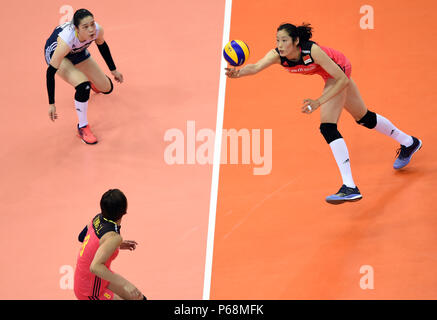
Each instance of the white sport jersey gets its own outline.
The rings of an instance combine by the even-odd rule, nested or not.
[[[63,30],[57,35],[71,48],[70,54],[74,54],[82,51],[89,47],[92,42],[95,41],[98,36],[100,28],[97,22],[95,22],[95,29],[96,27],[95,37],[89,40],[83,41],[85,42],[80,42],[76,33],[75,26],[71,22],[67,22],[57,27]]]

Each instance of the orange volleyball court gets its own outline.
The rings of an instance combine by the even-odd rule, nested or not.
[[[437,6],[431,1],[419,1],[412,4],[406,1],[309,1],[304,2],[235,0],[232,4],[230,39],[242,39],[249,45],[252,55],[247,63],[254,63],[276,45],[276,28],[285,21],[298,25],[307,21],[314,27],[313,40],[342,52],[352,61],[352,75],[366,104],[371,110],[387,117],[400,129],[423,140],[423,146],[404,170],[397,172],[392,168],[398,143],[382,134],[357,125],[351,116],[344,110],[339,122],[339,129],[348,147],[354,179],[363,195],[362,201],[335,206],[325,203],[325,197],[336,192],[341,185],[341,179],[331,151],[319,131],[319,111],[309,116],[299,112],[304,98],[318,99],[324,84],[320,76],[292,75],[275,65],[253,77],[227,80],[223,128],[272,129],[272,171],[266,175],[254,175],[255,164],[220,166],[211,289],[211,299],[433,299],[437,298],[436,255],[437,225],[435,197],[436,175],[435,122],[436,79],[434,52],[436,48],[436,21],[433,13]],[[369,9],[373,9],[373,22],[369,20]],[[365,28],[373,23],[373,29]]]

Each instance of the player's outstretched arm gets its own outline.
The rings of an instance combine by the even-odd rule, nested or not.
[[[229,78],[239,78],[244,76],[253,75],[263,70],[272,65],[280,62],[280,58],[278,53],[274,50],[270,50],[264,57],[254,64],[248,64],[240,69],[232,68],[225,68],[226,74]]]

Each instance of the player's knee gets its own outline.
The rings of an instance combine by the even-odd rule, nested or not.
[[[356,121],[359,124],[371,129],[375,128],[375,127],[377,123],[377,118],[376,113],[373,112],[369,110],[367,112],[360,120]]]
[[[107,77],[109,81],[110,85],[110,87],[109,91],[103,92],[102,93],[106,94],[110,94],[113,90],[113,84],[110,78],[108,77]]]
[[[79,85],[74,88],[76,89],[75,96],[75,100],[79,102],[87,102],[89,99],[91,87],[91,83],[88,81],[86,81],[79,84]]]
[[[336,140],[342,138],[342,137],[340,133],[337,128],[337,124],[335,123],[321,123],[320,128],[321,133],[325,139],[328,144],[332,143],[331,142]]]

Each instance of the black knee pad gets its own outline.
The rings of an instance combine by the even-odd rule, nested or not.
[[[376,113],[372,112],[369,109],[366,114],[363,117],[363,118],[355,122],[370,129],[376,128],[375,127],[377,123],[377,118]]]
[[[111,87],[109,91],[107,92],[102,92],[105,94],[110,94],[113,90],[113,84],[110,78],[107,76],[107,77],[110,82]]]
[[[321,123],[320,128],[321,133],[325,139],[328,144],[329,144],[333,141],[342,138],[342,137],[340,133],[337,129],[337,124],[333,123]]]
[[[85,81],[87,82],[84,82],[75,87],[76,91],[75,96],[75,100],[79,102],[87,102],[89,99],[91,87],[91,85],[89,81]]]

